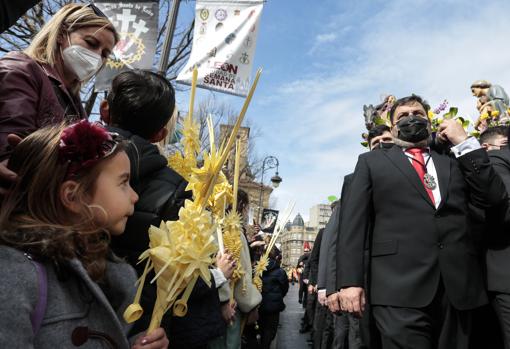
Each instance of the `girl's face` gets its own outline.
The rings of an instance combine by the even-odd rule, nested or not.
[[[105,210],[107,214],[106,218],[102,210],[95,210],[96,214],[97,223],[105,227],[109,231],[111,235],[118,235],[123,234],[128,217],[134,213],[134,204],[138,201],[138,196],[131,187],[129,183],[130,173],[130,162],[128,157],[123,150],[105,161],[95,183],[95,191],[90,203],[92,206],[96,205]]]

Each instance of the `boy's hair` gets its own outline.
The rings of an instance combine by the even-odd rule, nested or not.
[[[148,139],[155,135],[159,131],[168,123],[175,109],[175,95],[174,90],[170,82],[164,77],[151,71],[143,70],[130,70],[119,74],[113,79],[111,90],[107,97],[109,107],[110,119],[112,125],[126,130],[143,138]]]
[[[383,135],[386,132],[391,132],[389,127],[385,125],[376,125],[368,132],[368,136],[367,139],[369,145],[371,141],[371,140],[376,137]]]
[[[430,109],[430,105],[423,99],[420,96],[413,94],[410,96],[398,99],[392,106],[390,110],[389,117],[390,115],[390,121],[393,125],[394,114],[396,110],[399,106],[413,104],[413,103],[417,103],[421,105],[424,109],[427,114]]]
[[[507,126],[499,125],[501,126],[497,126],[489,127],[481,133],[480,138],[479,140],[480,144],[487,143],[491,143],[491,141],[494,137],[499,135],[507,137],[509,131],[509,127]]]
[[[69,213],[60,200],[61,185],[65,182],[69,163],[59,160],[59,144],[64,125],[41,128],[27,137],[15,148],[9,160],[9,168],[20,177],[3,200],[0,213],[0,244],[11,246],[43,258],[59,262],[73,258],[79,258],[92,279],[99,280],[104,275],[109,242],[109,235],[103,228],[95,224],[94,213],[98,209],[107,214],[102,208],[88,205],[85,200],[94,194],[96,180],[104,165],[104,159],[100,160],[85,173],[80,173],[72,179],[78,184],[73,194],[83,205],[83,212],[79,225],[68,221]],[[121,142],[109,157],[123,150]]]
[[[269,253],[269,258],[277,260],[281,257],[281,252],[275,245]]]

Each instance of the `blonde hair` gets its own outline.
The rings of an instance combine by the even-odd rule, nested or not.
[[[95,218],[98,208],[102,214],[107,215],[105,211],[96,205],[88,205],[84,200],[95,192],[95,181],[103,167],[104,159],[100,161],[90,169],[76,177],[77,188],[73,194],[82,204],[83,212],[79,223],[68,221],[69,213],[61,201],[60,196],[61,185],[65,182],[69,164],[59,160],[59,149],[60,137],[65,125],[61,125],[42,128],[25,138],[15,149],[9,160],[9,167],[18,174],[19,180],[3,200],[0,213],[0,244],[8,245],[44,258],[52,260],[57,263],[74,258],[79,258],[92,279],[99,280],[103,277],[106,266],[106,257],[109,250],[109,233],[102,227],[97,225]],[[120,143],[115,153],[124,149]]]
[[[40,63],[45,63],[54,66],[57,61],[59,53],[59,44],[58,40],[66,33],[71,33],[81,28],[97,26],[112,31],[116,44],[119,40],[119,35],[111,22],[107,18],[97,15],[92,8],[87,5],[79,4],[69,4],[64,6],[45,24],[34,38],[29,46],[24,52],[30,57]]]

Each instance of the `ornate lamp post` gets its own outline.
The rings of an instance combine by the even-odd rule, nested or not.
[[[260,189],[258,208],[258,214],[257,214],[260,224],[261,216],[262,196],[263,192],[264,180],[264,174],[268,169],[276,168],[276,172],[274,176],[271,177],[271,181],[274,188],[277,188],[282,181],[282,179],[278,173],[279,162],[277,158],[273,156],[268,156],[263,159],[261,176]]]

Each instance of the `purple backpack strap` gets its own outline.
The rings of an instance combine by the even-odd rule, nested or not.
[[[47,305],[47,278],[46,269],[43,264],[37,261],[29,254],[25,253],[26,257],[31,261],[36,269],[38,280],[38,300],[36,305],[30,317],[32,325],[33,333],[35,335],[37,334],[42,324]]]

